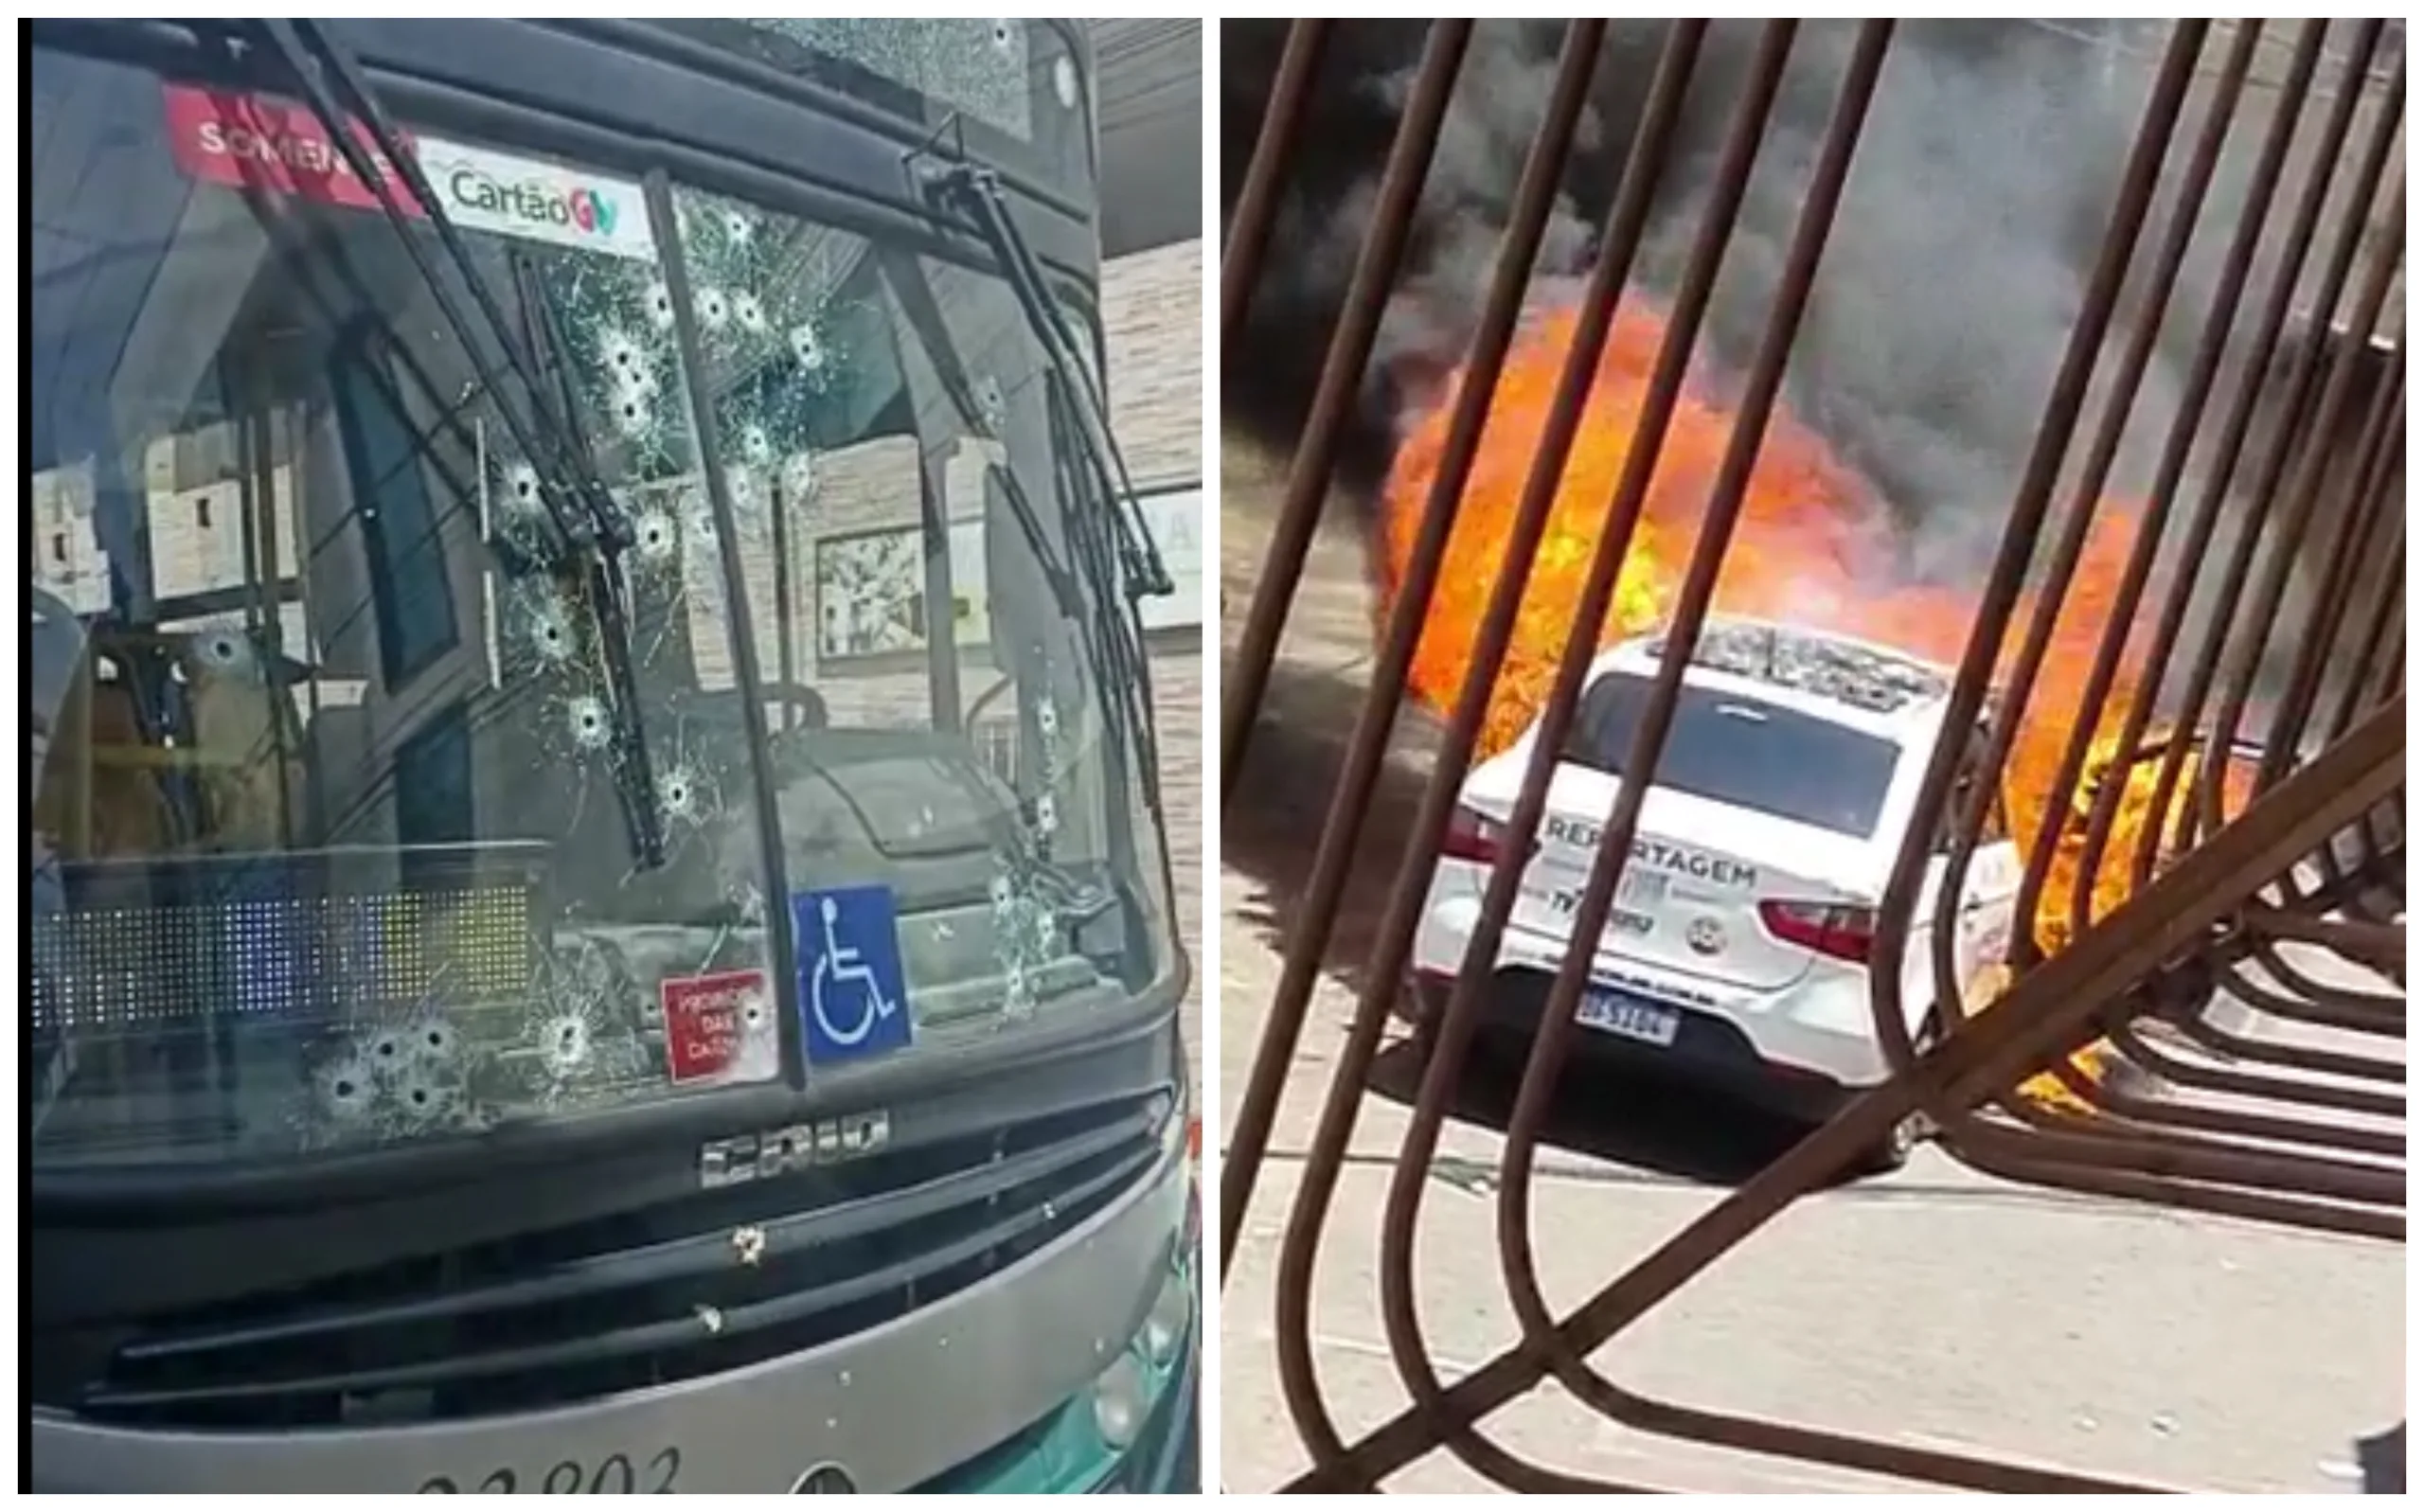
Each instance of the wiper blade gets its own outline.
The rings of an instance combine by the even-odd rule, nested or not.
[[[561,431],[575,456],[587,454],[590,443],[579,419],[579,405],[569,368],[561,357],[566,347],[554,305],[547,295],[534,259],[519,249],[508,253],[526,350],[554,379],[552,400],[544,391],[533,391],[533,405],[547,424]]]
[[[998,174],[971,162],[928,160],[924,165],[927,191],[939,206],[955,210],[972,224],[992,252],[1050,364],[1052,383],[1062,400],[1052,406],[1058,430],[1075,417],[1076,440],[1102,493],[1123,602],[1116,611],[1108,602],[1097,618],[1100,663],[1121,685],[1109,691],[1122,711],[1140,762],[1138,775],[1149,804],[1160,806],[1157,741],[1153,737],[1141,631],[1134,603],[1145,596],[1170,596],[1176,589],[1149,529],[1109,424],[1107,401],[1084,364],[1060,308],[1049,294],[1039,259],[1011,217]],[[1073,539],[1073,546],[1082,560],[1090,552]]]
[[[463,241],[363,75],[344,47],[317,22],[267,19],[255,24],[289,72],[322,130],[387,218],[516,444],[538,475],[540,500],[559,539],[560,567],[577,569],[606,675],[615,785],[640,870],[662,868],[667,859],[666,827],[646,742],[628,609],[630,586],[623,557],[633,544],[631,527],[582,450],[547,410],[540,382],[517,348],[511,328]],[[535,414],[526,419],[508,400],[509,389],[419,240],[391,181],[353,134],[356,121],[417,202]],[[343,102],[328,86],[331,78],[343,92]]]
[[[987,240],[1062,385],[1084,401],[1071,406],[1078,414],[1083,450],[1111,509],[1122,571],[1131,598],[1172,596],[1176,589],[1150,530],[1110,426],[1107,400],[1079,356],[1076,340],[1047,290],[1040,261],[1008,212],[1007,197],[995,171],[962,161],[929,163],[928,190],[940,204],[958,209]]]
[[[1139,775],[1149,801],[1157,809],[1160,802],[1159,756],[1152,724],[1147,660],[1135,603],[1106,593],[1095,617],[1098,641],[1096,659],[1126,716],[1132,739],[1140,757]],[[1082,408],[1058,377],[1046,381],[1048,417],[1053,437],[1054,469],[1061,475],[1060,491],[1064,497],[1084,491],[1074,476],[1077,464],[1071,457],[1072,413]],[[1090,574],[1098,578],[1115,570],[1107,557],[1117,550],[1115,543],[1107,552],[1099,531],[1084,527],[1081,514],[1070,520],[1069,547]]]
[[[1110,709],[1141,757],[1144,790],[1150,803],[1159,805],[1158,767],[1145,685],[1144,658],[1134,608],[1100,546],[1094,516],[1080,508],[1066,508],[1068,560],[1043,525],[1018,471],[1004,458],[988,462],[989,484],[997,487],[1060,615],[1079,630],[1081,649]],[[980,413],[946,318],[917,258],[885,254],[880,266],[906,322],[935,362],[945,393],[966,422],[978,425]],[[1056,495],[1066,501],[1073,493],[1065,429],[1068,401],[1059,397],[1059,378],[1046,374]],[[1098,584],[1099,592],[1087,593],[1087,583]]]

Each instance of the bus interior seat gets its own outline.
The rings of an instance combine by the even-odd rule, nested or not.
[[[169,847],[177,828],[173,808],[149,755],[166,748],[152,738],[132,688],[98,643],[88,640],[55,721],[34,804],[34,820],[62,858],[72,862],[157,855]]]
[[[241,631],[214,630],[178,637],[171,651],[184,681],[190,732],[186,759],[202,800],[205,848],[230,851],[267,851],[293,844],[304,782],[298,723],[291,702],[294,672],[306,670],[271,655]]]
[[[295,721],[279,707],[287,680],[256,667],[237,648],[250,643],[238,631],[190,633],[98,630],[90,636],[54,732],[36,805],[37,817],[69,860],[125,859],[195,851],[259,851],[287,845],[303,775]],[[183,731],[145,712],[135,690],[134,663],[149,656],[165,656],[185,680],[187,716]],[[180,803],[181,788],[196,802]]]

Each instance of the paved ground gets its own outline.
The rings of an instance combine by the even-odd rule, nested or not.
[[[2318,1236],[2016,1186],[1987,1179],[1927,1148],[1900,1174],[1807,1200],[1599,1355],[1594,1362],[1627,1387],[1684,1404],[2176,1485],[2250,1491],[2344,1490],[2323,1463],[2344,1458],[2349,1438],[2402,1414],[2403,1253],[2397,1246]],[[1320,544],[1250,764],[1222,835],[1219,1097],[1233,1112],[1253,1063],[1290,901],[1301,889],[1335,765],[1364,690],[1370,622],[1358,549],[1335,531]],[[1568,1307],[1720,1198],[1721,1185],[1780,1148],[1783,1131],[1657,1088],[1603,1082],[1570,1089],[1538,1183],[1536,1233],[1549,1301]],[[1351,982],[1395,858],[1391,845],[1425,772],[1417,736],[1391,761],[1326,975],[1290,1076],[1275,1138],[1222,1298],[1221,1481],[1232,1491],[1271,1489],[1307,1463],[1277,1386],[1272,1274],[1301,1161],[1354,1009]],[[1410,1106],[1409,1057],[1385,1050],[1361,1103],[1349,1158],[1314,1270],[1312,1328],[1325,1400],[1347,1437],[1395,1415],[1408,1399],[1388,1356],[1378,1307],[1379,1214]],[[1497,1265],[1492,1188],[1512,1076],[1483,1070],[1445,1136],[1424,1206],[1417,1261],[1418,1308],[1433,1358],[1450,1379],[1497,1353],[1515,1336]],[[1615,1428],[1555,1389],[1542,1389],[1491,1418],[1488,1432],[1506,1449],[1568,1470],[1676,1490],[1908,1489],[1849,1474],[1711,1450]],[[1223,464],[1222,555],[1230,614],[1242,617],[1259,566],[1274,483],[1268,465],[1229,446]],[[1442,1453],[1395,1477],[1391,1490],[1474,1490],[1488,1483]]]

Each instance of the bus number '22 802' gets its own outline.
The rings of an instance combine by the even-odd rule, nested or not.
[[[511,1467],[493,1468],[467,1487],[449,1475],[432,1476],[418,1488],[421,1494],[673,1494],[682,1458],[678,1450],[668,1446],[637,1467],[627,1455],[614,1452],[592,1467],[574,1460],[561,1460],[526,1485]]]

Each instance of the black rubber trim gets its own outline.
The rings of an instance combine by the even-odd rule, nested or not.
[[[254,1326],[152,1338],[120,1350],[119,1358],[132,1363],[169,1361],[336,1332],[450,1319],[730,1270],[731,1230],[726,1228],[562,1264],[540,1274],[473,1289],[369,1307],[332,1308]],[[1040,1148],[900,1189],[760,1222],[764,1258],[867,1235],[982,1201],[1151,1135],[1151,1119],[1141,1110],[1115,1123]]]
[[[370,1371],[158,1391],[94,1391],[81,1403],[89,1411],[118,1411],[283,1396],[371,1392],[435,1386],[568,1366],[698,1343],[708,1336],[708,1325],[694,1316],[622,1329],[575,1342],[457,1356],[444,1361]],[[1037,1208],[1020,1212],[953,1243],[881,1269],[715,1314],[712,1338],[727,1341],[862,1301],[971,1261],[1057,1220],[1051,1210]],[[1059,1196],[1058,1201],[1073,1209],[1133,1182],[1156,1161],[1159,1150],[1148,1147]]]

